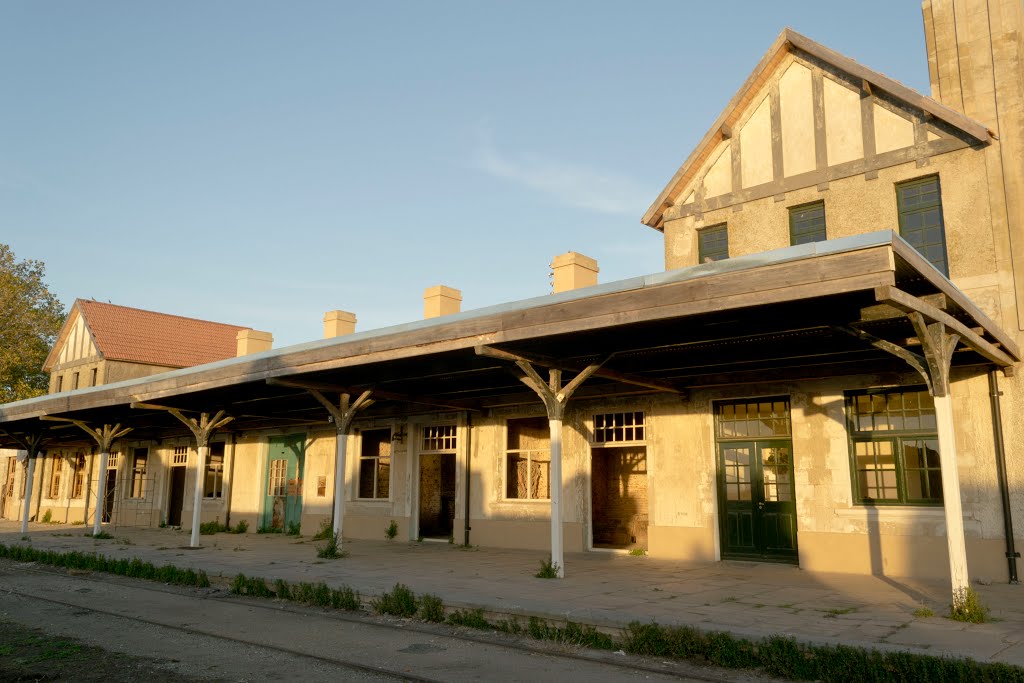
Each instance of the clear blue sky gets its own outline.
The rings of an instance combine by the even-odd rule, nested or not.
[[[462,289],[464,310],[548,293],[548,264],[555,254],[575,249],[599,260],[603,282],[662,270],[661,236],[638,221],[785,25],[927,94],[928,78],[920,6],[916,0],[705,2],[102,2],[6,0],[0,5],[0,238],[20,257],[44,260],[51,288],[68,306],[77,296],[273,331],[276,347],[321,337],[324,310],[354,310],[364,330],[421,318],[423,288],[440,283]]]

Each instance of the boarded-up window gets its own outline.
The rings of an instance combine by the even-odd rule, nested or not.
[[[365,499],[388,499],[389,491],[391,460],[391,429],[374,429],[363,431],[361,435],[361,444],[359,470],[359,484],[358,497]]]
[[[84,453],[78,453],[75,457],[71,498],[77,499],[83,497],[86,469],[86,459]]]
[[[547,418],[531,418],[511,419],[507,421],[506,460],[505,472],[506,478],[505,497],[509,499],[550,499],[550,454],[549,450],[550,428]]]
[[[5,484],[6,491],[5,494],[8,498],[13,496],[15,481],[17,473],[17,460],[14,456],[8,459],[7,477]]]
[[[61,455],[57,455],[52,458],[51,477],[48,497],[51,499],[55,499],[59,497],[60,491],[61,477],[63,460]]]

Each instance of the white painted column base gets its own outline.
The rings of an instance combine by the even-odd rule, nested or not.
[[[193,516],[191,534],[190,547],[199,547],[199,542],[201,519],[201,510],[204,487],[205,467],[209,449],[208,445],[202,445],[197,448],[198,452],[194,498]]]
[[[28,456],[26,463],[26,477],[25,488],[21,526],[21,533],[25,535],[28,531],[28,522],[32,493],[35,464],[36,457]]]
[[[958,602],[963,592],[970,586],[968,572],[956,446],[955,431],[951,398],[947,391],[947,396],[934,397],[941,466],[941,472],[952,594],[954,603]]]
[[[564,578],[565,574],[563,544],[563,534],[561,508],[562,486],[562,419],[549,419],[550,437],[550,480],[551,522],[551,561],[553,566],[557,567],[557,578]]]
[[[97,490],[97,496],[95,504],[95,516],[93,528],[93,535],[96,536],[101,532],[101,528],[105,496],[106,474],[109,454],[105,451],[100,454]]]

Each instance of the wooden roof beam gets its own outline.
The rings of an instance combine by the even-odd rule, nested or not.
[[[974,332],[964,324],[938,308],[893,286],[888,285],[875,288],[875,298],[878,302],[897,308],[907,314],[918,313],[926,319],[943,324],[958,335],[962,343],[993,363],[1003,368],[1012,368],[1019,359],[1011,356],[1005,351]],[[1016,355],[1016,349],[1007,349]]]
[[[479,345],[474,348],[477,355],[515,362],[524,362],[549,368],[578,373],[586,368],[541,355],[515,353],[485,345]],[[686,394],[685,390],[671,382],[649,378],[628,373],[623,373],[602,367],[593,372],[593,376],[643,387],[669,393]]]
[[[462,410],[478,412],[482,409],[478,404],[469,401],[447,400],[441,400],[430,397],[403,394],[398,392],[383,391],[372,387],[372,393],[375,399],[412,403],[450,410]],[[339,393],[359,394],[361,390],[327,383],[299,380],[290,380],[275,378],[268,378],[266,384],[303,389],[307,391],[325,391]]]

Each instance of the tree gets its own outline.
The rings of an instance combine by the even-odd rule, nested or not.
[[[18,261],[8,245],[0,244],[0,404],[45,394],[48,390],[49,378],[42,368],[50,349],[55,342],[65,316],[63,306],[43,281],[45,266],[41,261],[31,260]]]

